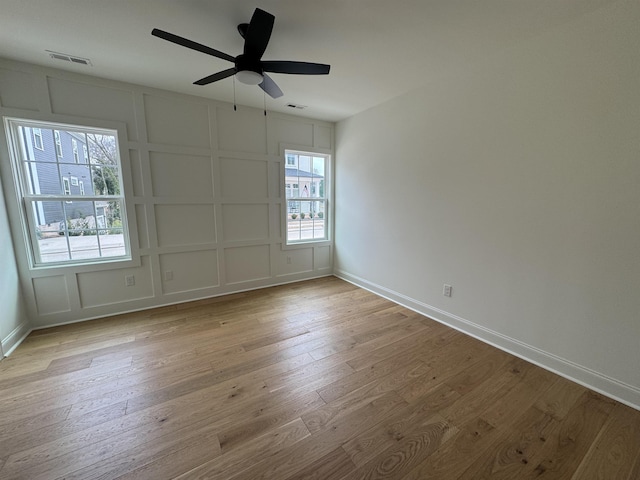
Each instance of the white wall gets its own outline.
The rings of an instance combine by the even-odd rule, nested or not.
[[[30,327],[21,291],[19,278],[14,255],[14,251],[10,232],[9,223],[6,213],[2,188],[0,184],[0,303],[2,310],[0,317],[0,358],[9,353],[28,332]]]
[[[337,274],[640,408],[640,54],[640,2],[620,1],[567,25],[470,65],[462,65],[422,88],[339,123],[336,128],[336,237],[335,270]],[[441,295],[444,282],[454,286],[451,299]]]
[[[35,328],[218,295],[330,274],[332,270],[332,243],[298,247],[294,250],[283,250],[281,212],[283,197],[280,174],[283,147],[291,147],[333,153],[333,124],[280,114],[263,115],[263,111],[239,107],[236,113],[229,104],[18,63],[0,59],[0,115],[93,126],[120,127],[127,138],[121,139],[128,154],[122,159],[133,245],[140,261],[123,269],[121,265],[94,265],[59,268],[29,269],[25,244],[21,230],[6,144],[0,141],[0,166],[7,197],[17,261],[30,319]],[[125,287],[125,275],[135,275],[135,286]],[[173,280],[165,279],[165,271],[173,271]]]

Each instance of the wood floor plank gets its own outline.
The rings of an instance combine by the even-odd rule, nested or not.
[[[15,432],[0,441],[0,451],[10,455],[36,447],[70,435],[76,434],[84,430],[119,418],[124,416],[126,407],[126,400],[118,404],[110,405],[100,410],[94,411],[79,417],[69,418],[63,421],[34,430],[26,429]]]
[[[343,480],[370,479],[379,479],[400,478],[418,465],[454,436],[458,430],[439,415],[436,415],[413,426],[406,436],[399,439],[397,443],[381,453],[364,465],[345,476]]]
[[[278,427],[261,436],[254,438],[246,443],[242,448],[233,450],[212,461],[208,461],[178,477],[182,479],[190,479],[225,480],[230,478],[234,475],[243,477],[242,471],[251,468],[255,465],[270,458],[279,452],[285,451],[286,448],[294,446],[300,441],[311,436],[301,419],[298,418],[288,423]],[[133,480],[142,477],[130,476]]]
[[[287,480],[316,480],[337,479],[346,478],[345,475],[354,470],[355,467],[348,456],[342,448],[338,447],[326,455],[286,479]]]
[[[235,480],[244,479],[260,480],[271,479],[285,479],[304,469],[332,451],[339,445],[349,440],[361,429],[365,429],[383,420],[397,408],[406,404],[398,395],[392,392],[375,399],[362,407],[344,416],[340,416],[330,423],[316,435],[312,435],[297,443],[292,449],[281,451],[246,470],[230,478]]]
[[[89,478],[112,478],[123,475],[130,471],[139,469],[155,461],[169,457],[173,459],[176,470],[180,472],[192,469],[203,461],[215,458],[220,455],[220,448],[215,429],[205,425],[197,428],[191,427],[188,432],[170,434],[142,443],[132,443],[125,449],[113,449],[110,456],[100,455],[97,462],[91,463],[70,473],[64,473],[65,480],[81,480]],[[71,463],[74,467],[79,465],[77,458],[72,457]],[[50,475],[55,472],[49,469],[46,475]]]
[[[539,463],[542,459],[542,451],[547,438],[551,437],[559,428],[561,422],[533,407],[525,412],[520,420],[514,425],[509,434],[496,440],[464,473],[457,478],[461,480],[509,480],[521,478],[529,465]]]
[[[319,279],[164,307],[33,332],[11,356],[0,361],[0,479],[179,479],[258,480],[379,478],[390,480],[519,479],[640,479],[640,412],[332,276]]]
[[[618,403],[612,411],[598,438],[592,445],[580,465],[571,478],[575,480],[587,480],[596,479],[619,480],[634,479],[631,475],[634,463],[640,456],[640,419],[635,411],[628,407]]]
[[[548,477],[559,478],[570,478],[580,465],[593,443],[597,438],[615,405],[614,401],[605,398],[594,392],[586,392],[573,407],[562,421],[557,433],[546,439],[543,460],[532,466],[531,471],[520,478],[527,479],[539,478],[543,474]]]
[[[415,425],[421,425],[425,418],[433,418],[442,406],[450,403],[461,395],[442,384],[436,387],[419,401],[395,412],[393,416],[351,439],[342,446],[357,467],[362,467],[373,460],[385,451],[392,449],[402,440],[412,434]]]

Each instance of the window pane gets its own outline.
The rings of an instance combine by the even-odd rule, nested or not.
[[[59,262],[71,259],[76,260],[120,256],[126,255],[126,246],[121,218],[122,205],[120,201],[103,202],[99,201],[74,202],[70,203],[55,201],[33,201],[31,205],[36,223],[36,236],[41,263]],[[45,223],[45,217],[49,223]]]
[[[325,227],[325,201],[291,201],[287,203],[287,241],[317,240],[326,238]]]

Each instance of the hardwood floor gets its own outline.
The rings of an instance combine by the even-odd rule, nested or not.
[[[0,479],[278,479],[596,479],[640,479],[640,412],[632,409],[338,279],[327,278],[33,332],[11,356],[0,362]]]

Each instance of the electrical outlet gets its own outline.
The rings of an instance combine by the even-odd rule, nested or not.
[[[173,280],[173,271],[169,270],[167,270],[166,272],[165,270],[164,277],[165,281],[169,281]]]
[[[136,285],[135,284],[135,276],[133,275],[129,275],[125,276],[125,284],[127,287]]]
[[[288,264],[292,264],[292,260],[290,256],[287,256],[286,259],[286,263]]]
[[[447,297],[451,297],[452,295],[452,286],[447,284],[444,284],[443,287],[443,295]]]

